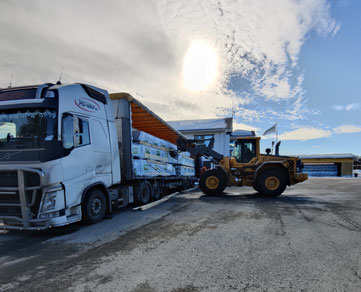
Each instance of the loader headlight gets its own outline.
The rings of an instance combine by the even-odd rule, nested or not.
[[[57,193],[57,191],[53,191],[51,192],[47,192],[45,195],[42,208],[42,212],[50,211],[51,210],[55,209],[56,205]]]

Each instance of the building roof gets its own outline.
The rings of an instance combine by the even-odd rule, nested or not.
[[[302,159],[331,159],[348,158],[353,158],[356,156],[350,153],[346,153],[348,154],[321,154],[303,155],[299,155],[299,158]]]
[[[217,130],[221,130],[232,131],[232,125],[233,119],[231,118],[220,118],[218,119],[212,119],[190,120],[184,120],[172,121],[168,121],[168,123],[176,129],[183,132],[189,131],[189,132],[193,131],[197,131],[204,130],[202,131]]]

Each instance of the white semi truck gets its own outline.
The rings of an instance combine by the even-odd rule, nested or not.
[[[109,95],[107,91],[85,84],[74,84],[64,85],[59,83],[33,86],[9,88],[0,90],[0,228],[9,229],[39,230],[68,224],[82,220],[95,223],[112,214],[112,205],[124,206],[134,202],[144,204],[160,198],[163,191],[174,188],[186,188],[194,185],[195,177],[178,175],[164,176],[139,176],[134,172],[132,162],[132,129],[134,128],[175,144],[178,138],[185,139],[185,137],[138,101],[128,94],[120,93]]]

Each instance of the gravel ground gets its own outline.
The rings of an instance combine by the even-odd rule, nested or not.
[[[19,232],[1,231],[0,236],[0,291],[115,291],[263,291],[361,291],[361,179],[312,178],[305,182],[287,189],[283,195],[277,198],[262,198],[250,188],[229,188],[223,196],[208,197],[199,192],[181,194],[149,210],[135,212],[130,209],[124,209],[116,213],[114,218],[89,227],[79,224],[43,232]]]

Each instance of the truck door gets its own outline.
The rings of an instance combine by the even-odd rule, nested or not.
[[[94,152],[89,131],[89,122],[88,117],[72,115],[74,114],[64,113],[62,120],[62,141],[65,151],[69,153],[62,158],[61,165],[62,163],[63,180],[66,190],[66,197],[67,207],[78,205],[80,203],[81,195],[85,187],[91,184],[94,177]]]
[[[111,174],[111,163],[110,144],[110,140],[108,128],[106,120],[92,118],[90,121],[90,125],[92,140],[92,142],[94,149],[95,171],[96,175],[103,174]]]

